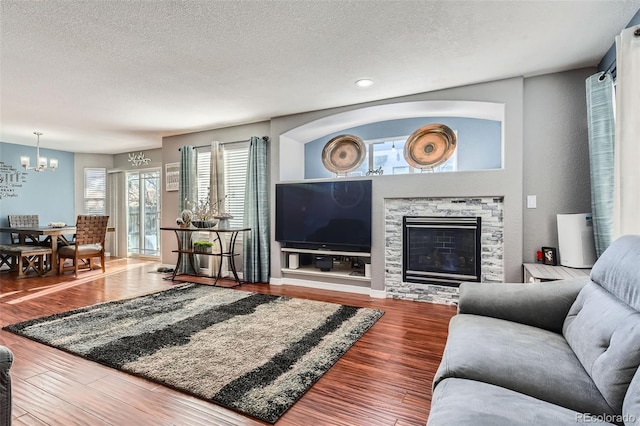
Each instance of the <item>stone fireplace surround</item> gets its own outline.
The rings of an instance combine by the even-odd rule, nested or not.
[[[503,254],[504,250],[504,203],[502,197],[446,197],[426,198],[385,198],[385,267],[384,278],[387,297],[423,301],[444,304],[456,304],[458,297],[458,288],[454,287],[430,284],[408,283],[402,281],[402,220],[404,216],[473,217],[481,217],[481,282],[504,282]]]

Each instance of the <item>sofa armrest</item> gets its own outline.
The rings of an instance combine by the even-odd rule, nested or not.
[[[582,288],[591,280],[587,277],[573,279],[538,283],[515,284],[507,283],[477,283],[465,282],[460,285],[460,294],[458,308],[458,313],[479,315],[512,321],[560,333],[569,310]]]
[[[13,362],[13,354],[7,347],[0,345],[0,425],[11,425],[11,380],[9,370]]]

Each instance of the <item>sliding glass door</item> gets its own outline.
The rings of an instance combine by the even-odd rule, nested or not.
[[[127,172],[126,178],[127,192],[127,228],[128,232],[127,243],[127,251],[129,257],[145,257],[160,258],[160,237],[161,203],[160,196],[161,192],[160,169],[149,169],[139,171]]]

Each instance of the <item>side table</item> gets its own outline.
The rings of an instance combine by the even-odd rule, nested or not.
[[[238,276],[235,264],[235,256],[240,255],[235,250],[235,244],[239,233],[250,231],[250,228],[227,229],[209,228],[191,228],[169,227],[162,227],[159,229],[167,231],[174,231],[177,241],[178,249],[171,251],[178,254],[177,262],[171,280],[175,281],[181,264],[184,260],[184,256],[188,258],[194,271],[196,276],[200,276],[191,261],[191,256],[196,255],[216,256],[220,258],[217,274],[208,278],[215,278],[214,285],[216,285],[221,276],[222,261],[226,257],[235,280],[236,284],[240,286],[241,282]],[[218,251],[209,253],[197,252],[191,248],[187,249],[184,248],[183,239],[186,235],[190,238],[192,232],[206,232],[216,234],[215,242],[218,244]],[[230,234],[228,244],[225,248],[221,234]]]
[[[528,283],[561,280],[589,276],[592,269],[580,269],[558,266],[547,265],[540,263],[523,263],[523,282]]]

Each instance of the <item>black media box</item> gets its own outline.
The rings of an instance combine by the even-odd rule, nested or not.
[[[331,270],[333,265],[333,260],[332,256],[324,255],[318,255],[316,256],[315,257],[315,267],[320,269],[322,271],[326,272]]]

